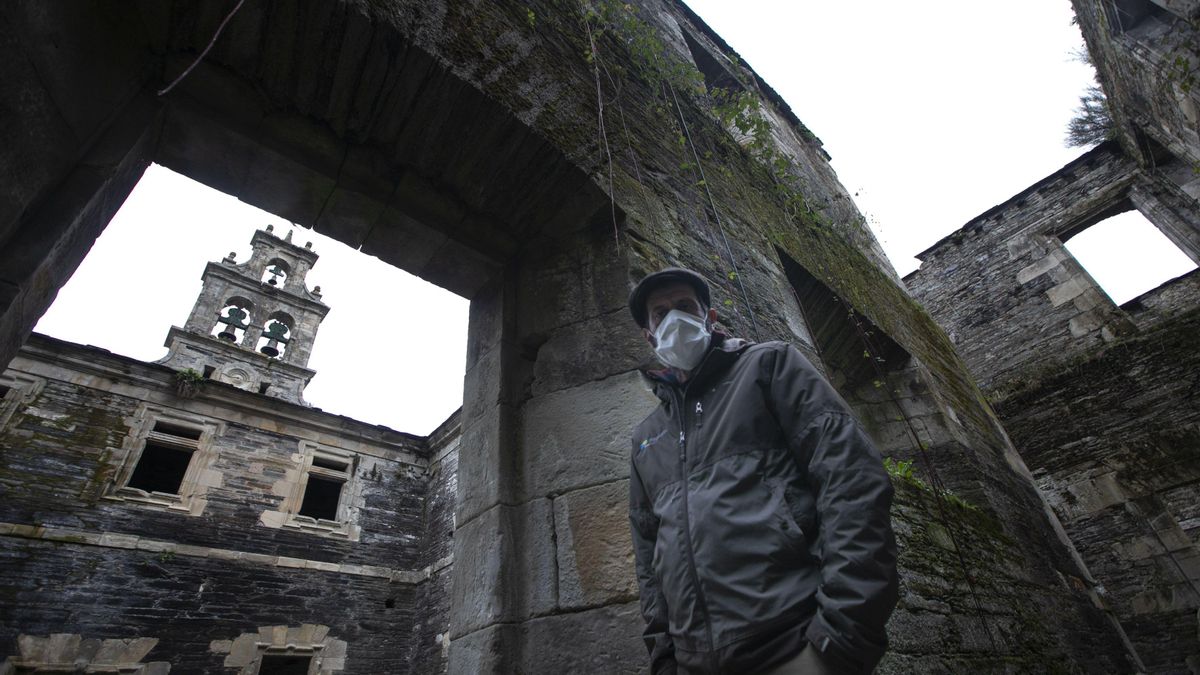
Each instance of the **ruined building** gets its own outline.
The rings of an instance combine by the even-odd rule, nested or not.
[[[1039,464],[1015,412],[1009,434],[969,370],[979,363],[963,331],[952,329],[957,346],[903,287],[829,164],[820,141],[719,37],[678,0],[491,3],[291,0],[226,7],[223,3],[17,0],[0,6],[5,191],[0,204],[0,362],[26,363],[46,383],[13,386],[5,405],[21,438],[4,452],[4,487],[15,496],[50,490],[54,498],[8,498],[1,548],[20,563],[3,592],[26,603],[0,609],[0,645],[37,669],[38,657],[76,649],[179,672],[261,672],[263,656],[310,661],[270,664],[319,672],[643,672],[645,665],[626,513],[629,431],[656,403],[638,373],[650,356],[623,307],[632,282],[667,263],[693,267],[715,281],[714,300],[726,326],[752,339],[792,341],[829,375],[895,468],[902,588],[883,672],[1131,672],[1147,659],[1135,616],[1175,618],[1164,600],[1150,614],[1134,615],[1102,581],[1093,555],[1109,542],[1154,569],[1162,558],[1145,537],[1087,528],[1091,510],[1065,511],[1054,485],[1076,485],[1074,469]],[[194,398],[180,398],[173,369],[89,351],[77,379],[47,376],[64,365],[42,353],[82,349],[29,335],[35,322],[151,161],[362,250],[472,300],[457,469],[442,453],[454,423],[429,440],[386,434],[287,401],[306,378],[303,341],[324,307],[297,282],[309,258],[293,246],[282,288],[265,291],[262,267],[248,276],[265,293],[297,298],[286,317],[232,286],[207,298],[194,326],[172,334],[174,368],[213,369]],[[187,506],[122,479],[121,462],[151,441],[191,448],[192,458],[210,462]],[[361,487],[358,525],[295,513],[300,476],[332,481],[339,465]],[[1131,181],[1162,173],[1161,153],[1132,158]],[[1136,512],[1161,523],[1156,507],[1171,503],[1166,486]],[[281,353],[235,366],[228,358],[261,345]],[[1011,338],[1003,358],[1052,353]],[[234,284],[232,262],[209,267],[211,283]],[[1102,311],[1072,326],[1105,338]],[[208,334],[219,316],[240,347]],[[452,564],[435,549],[453,524]],[[1130,84],[1129,98],[1158,109],[1160,101]],[[227,451],[209,442],[229,433],[247,438]],[[1093,439],[1082,421],[1062,438]],[[999,261],[1010,249],[1001,245],[978,256]],[[1154,195],[1171,205],[1183,189]],[[335,442],[351,426],[352,448]],[[431,523],[423,545],[415,523]],[[1146,381],[1148,397],[1167,387]]]
[[[1075,1],[1076,12],[1115,121],[1110,138],[1068,165],[979,216],[920,255],[923,266],[904,281],[946,331],[988,397],[1089,572],[1087,582],[1103,590],[1103,601],[1118,619],[1141,671],[1200,673],[1200,365],[1196,337],[1200,324],[1200,271],[1190,272],[1117,307],[1063,245],[1068,239],[1115,214],[1137,209],[1194,262],[1200,262],[1200,37],[1200,1]]]
[[[318,254],[267,232],[254,233],[251,259],[239,264],[231,256],[204,269],[202,291],[185,325],[169,330],[164,360],[148,363],[34,333],[0,377],[0,451],[4,458],[1,526],[6,563],[0,572],[4,600],[3,629],[11,647],[3,672],[21,673],[80,667],[90,672],[340,673],[352,661],[356,672],[436,672],[443,660],[458,424],[457,413],[427,438],[417,437],[310,408],[301,395],[313,372],[305,367],[320,322],[328,309],[304,280]]]

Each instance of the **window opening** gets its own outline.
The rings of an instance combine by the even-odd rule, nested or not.
[[[733,73],[704,47],[700,44],[698,40],[685,30],[682,35],[698,69],[701,73],[709,90],[718,88],[730,91],[744,91],[744,88]]]
[[[1151,0],[1113,0],[1111,7],[1111,14],[1113,18],[1111,22],[1113,32],[1118,34],[1130,32],[1136,28],[1140,33],[1144,30],[1150,30],[1159,25],[1165,26],[1170,23],[1172,17],[1168,11]]]
[[[10,387],[0,384],[0,399],[4,399],[12,389]]]
[[[303,501],[298,515],[310,517],[317,520],[325,520],[334,521],[338,520],[338,509],[343,485],[343,481],[336,480],[309,474]]]
[[[291,328],[282,317],[274,317],[268,320],[258,344],[258,351],[272,358],[278,358],[282,356],[290,339]]]
[[[206,365],[203,370],[203,378],[206,379],[211,379],[211,378],[215,371],[215,367]]]
[[[285,283],[290,270],[286,263],[278,259],[274,259],[265,267],[262,277],[260,281],[268,285],[276,287],[282,287]]]
[[[901,369],[910,359],[908,352],[868,319],[842,300],[826,285],[785,254],[780,252],[786,274],[794,290],[815,346],[829,373],[831,381],[848,400],[858,398],[851,395],[858,387],[876,380],[880,371],[889,372]]]
[[[251,307],[250,303],[239,299],[228,301],[220,313],[212,334],[219,338],[234,343],[240,342],[249,324],[249,311]]]
[[[268,382],[263,382],[259,384],[258,393],[261,394],[265,394],[269,391],[270,383]]]
[[[341,294],[340,298],[324,297],[334,309],[320,326],[321,339],[314,342],[310,324],[292,323],[282,358],[289,361],[311,346],[307,367],[319,373],[302,392],[305,401],[327,412],[420,435],[433,431],[462,404],[469,301],[322,234],[299,228],[294,236],[310,238],[321,257],[313,272],[303,275],[299,264],[274,251],[255,261],[250,286],[276,257],[290,266],[281,293],[293,292],[297,298],[317,299],[316,283]],[[155,163],[151,165],[92,247],[37,326],[36,331],[63,340],[102,347],[114,353],[146,361],[160,360],[167,330],[185,318],[197,302],[196,280],[212,261],[230,274],[244,275],[253,257],[249,243],[253,232],[273,222],[276,236],[285,236],[288,222]],[[253,299],[232,285],[205,299],[208,309],[196,328],[214,340],[229,327],[218,320],[235,299]],[[236,343],[255,353],[259,348],[256,327],[263,327],[274,307],[257,301],[239,306],[249,316],[230,333]],[[160,239],[163,221],[193,237],[186,246],[140,258],[137,265],[129,265],[129,250]],[[415,314],[439,324],[439,339],[423,341],[407,327]],[[361,385],[362,373],[370,371],[374,379],[396,383],[391,396],[381,397]],[[364,334],[394,336],[389,350],[361,349]],[[216,366],[211,379],[224,381],[232,354],[222,352],[220,364],[207,354],[196,357]],[[379,312],[379,294],[403,298],[407,312]],[[240,384],[254,393],[263,379],[271,379],[270,396],[283,386],[261,372]],[[126,306],[130,297],[148,299],[139,306],[137,330],[131,330]],[[233,247],[245,246],[228,265],[217,261]],[[259,282],[258,293],[274,287]],[[249,353],[246,361],[263,365]],[[106,321],[104,317],[119,316],[122,321]]]
[[[1066,248],[1105,293],[1119,306],[1197,268],[1195,264],[1138,210],[1130,210],[1062,236]]]
[[[319,447],[303,442],[301,446],[304,457],[291,494],[280,507],[287,515],[282,524],[287,527],[346,537],[357,541],[358,528],[354,521],[357,513],[357,508],[361,508],[359,488],[355,481],[356,458],[350,453],[336,448]]]
[[[145,492],[178,495],[195,450],[198,446],[202,431],[158,421],[148,436],[138,461],[127,483],[127,487],[134,488]]]
[[[258,671],[259,675],[307,675],[311,666],[312,656],[308,655],[301,656],[297,655],[283,655],[263,654]]]

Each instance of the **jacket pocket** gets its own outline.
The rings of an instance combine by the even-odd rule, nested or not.
[[[796,520],[792,512],[791,507],[785,495],[784,489],[779,483],[771,481],[766,484],[776,505],[775,514],[781,531],[782,537],[789,545],[790,550],[804,557],[808,557],[808,540],[805,530]]]

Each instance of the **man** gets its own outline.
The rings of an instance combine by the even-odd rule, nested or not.
[[[647,644],[653,673],[869,673],[886,649],[885,623],[897,600],[896,549],[889,516],[892,489],[880,456],[837,394],[797,349],[781,342],[753,344],[712,329],[717,319],[706,280],[692,271],[672,267],[643,278],[628,299],[631,313],[666,370],[647,373],[663,403],[634,431],[630,483],[630,515]]]

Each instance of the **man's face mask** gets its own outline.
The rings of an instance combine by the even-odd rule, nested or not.
[[[655,332],[656,344],[655,352],[660,361],[666,365],[682,370],[691,371],[700,363],[710,343],[711,335],[703,319],[674,308],[663,319]]]

